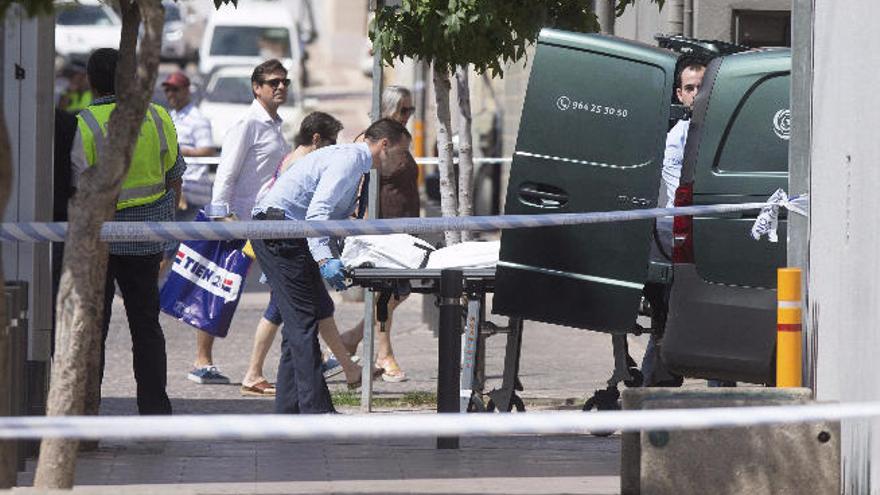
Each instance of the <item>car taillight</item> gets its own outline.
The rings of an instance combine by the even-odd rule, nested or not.
[[[672,255],[673,263],[694,263],[693,240],[693,223],[692,216],[675,216],[673,224],[673,249]],[[674,206],[679,207],[688,206],[692,206],[693,202],[693,182],[688,182],[680,184],[676,191],[675,196]]]

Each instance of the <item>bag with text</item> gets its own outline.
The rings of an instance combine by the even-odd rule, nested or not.
[[[245,240],[231,240],[229,241],[189,241],[180,243],[167,278],[160,292],[160,305],[163,312],[183,322],[217,337],[225,337],[238,304],[252,259],[242,252]],[[208,221],[200,211],[196,221]]]

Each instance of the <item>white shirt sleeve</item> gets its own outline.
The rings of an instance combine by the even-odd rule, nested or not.
[[[246,156],[254,141],[251,121],[245,119],[234,126],[224,139],[220,160],[213,185],[211,205],[225,205],[231,209],[232,198],[235,193],[236,187]]]
[[[689,121],[679,121],[670,131],[667,136],[662,169],[662,174],[663,180],[666,186],[666,207],[674,207],[675,193],[679,185],[683,162],[684,150],[689,127]]]
[[[76,188],[79,177],[89,166],[85,156],[81,133],[77,127],[74,138],[73,145],[71,151],[71,162],[72,166],[71,173],[71,187]]]
[[[211,125],[209,120],[200,114],[199,113],[198,118],[194,119],[193,134],[194,147],[199,148],[208,148],[213,146],[212,130]]]

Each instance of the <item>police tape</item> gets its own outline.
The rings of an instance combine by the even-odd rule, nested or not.
[[[104,440],[197,440],[204,439],[253,440],[376,439],[425,437],[587,434],[594,432],[612,432],[700,430],[845,420],[880,416],[880,401],[851,403],[829,403],[798,405],[589,412],[534,412],[526,414],[392,413],[324,415],[232,415],[146,416],[104,416],[0,417],[0,439],[23,439],[56,438]]]
[[[218,165],[220,161],[220,156],[212,157],[185,157],[185,161],[187,165]],[[492,157],[474,157],[472,160],[474,164],[507,164],[512,163],[512,158]],[[440,159],[437,157],[414,157],[416,163],[420,165],[434,165],[439,164]],[[459,158],[454,156],[453,161],[459,163]]]
[[[714,215],[764,209],[770,215],[777,214],[780,206],[796,212],[795,204],[800,205],[797,209],[805,210],[806,195],[793,198],[778,198],[772,201],[736,204],[709,205],[600,212],[532,215],[517,215],[360,220],[294,221],[180,222],[105,222],[101,230],[101,240],[108,242],[121,242],[252,239],[269,239],[323,237],[342,237],[354,235],[376,235],[397,233],[422,234],[450,231],[494,231],[506,229],[565,226],[641,220],[672,216]],[[23,222],[19,223],[0,223],[0,240],[27,242],[62,242],[66,238],[68,223]]]

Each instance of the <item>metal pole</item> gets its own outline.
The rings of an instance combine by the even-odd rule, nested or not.
[[[372,388],[372,372],[374,365],[374,327],[375,295],[373,291],[366,289],[364,297],[364,314],[362,356],[361,412],[371,412]],[[376,218],[378,211],[378,189],[379,177],[376,169],[371,169],[368,196],[368,218]]]
[[[426,156],[425,127],[427,96],[426,98],[427,91],[426,84],[427,64],[421,60],[417,60],[414,64],[415,81],[413,89],[413,97],[416,109],[414,117],[413,128],[413,143],[412,148],[414,157],[422,157]],[[423,182],[422,167],[420,167],[419,185]]]
[[[364,296],[364,316],[362,362],[361,412],[370,412],[372,396],[372,372],[374,361],[374,328],[375,296],[372,291],[366,290]],[[381,96],[383,88],[383,74],[381,54],[381,48],[377,45],[373,45],[373,54],[371,120],[375,122],[381,118]],[[378,205],[379,177],[374,168],[370,173],[370,178],[368,196],[368,218],[373,219],[378,217]],[[385,5],[385,0],[373,0],[370,5],[377,14]]]
[[[383,73],[381,47],[375,44],[373,46],[373,60],[372,79],[373,83],[372,90],[371,115],[371,120],[375,122],[381,118],[381,97],[383,89]],[[385,6],[385,0],[375,0],[373,7],[376,14]]]
[[[459,269],[446,269],[441,271],[440,288],[440,302],[438,356],[437,409],[437,413],[459,413],[459,388],[461,349],[462,315],[463,272]],[[457,449],[459,445],[459,437],[437,437],[437,449]]]
[[[666,24],[667,28],[668,34],[676,34],[680,35],[684,33],[684,0],[672,0],[669,4],[667,16],[669,16]]]
[[[684,0],[683,15],[683,35],[687,37],[694,37],[694,4],[693,0]]]
[[[794,0],[792,18],[791,128],[789,147],[789,194],[793,196],[810,192],[810,180],[812,133],[813,27],[813,0]],[[800,268],[803,272],[802,282],[803,320],[803,383],[813,391],[814,397],[816,392],[816,334],[810,323],[811,314],[808,309],[810,298],[808,287],[809,283],[809,254],[810,218],[793,214],[788,216],[787,266]]]
[[[596,0],[594,7],[599,22],[601,33],[610,35],[614,35],[614,25],[615,21],[614,8],[614,0]]]

